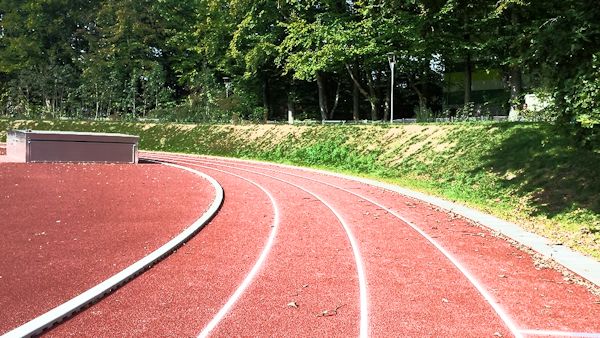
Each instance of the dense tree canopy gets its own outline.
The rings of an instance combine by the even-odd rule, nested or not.
[[[480,73],[495,73],[505,83],[506,99],[500,103],[504,113],[522,108],[525,93],[541,93],[553,103],[544,116],[594,129],[600,122],[600,10],[592,1],[580,0],[525,1],[515,0],[404,0],[394,1],[372,0],[189,0],[185,1],[167,0],[0,0],[0,115],[16,117],[54,117],[69,116],[91,118],[108,117],[133,118],[148,117],[175,120],[212,121],[285,119],[290,113],[299,118],[328,119],[388,119],[390,111],[390,71],[387,55],[394,52],[396,58],[395,117],[456,115],[456,109],[443,100],[448,73],[461,74],[461,110],[477,108],[476,114],[486,114],[486,99],[474,98],[473,77]]]

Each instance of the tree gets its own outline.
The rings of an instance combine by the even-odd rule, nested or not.
[[[84,88],[92,89],[95,105],[95,115],[98,116],[102,101],[106,102],[105,113],[128,113],[133,117],[146,114],[148,109],[158,105],[161,91],[156,88],[157,82],[148,86],[148,80],[158,81],[161,86],[166,87],[163,63],[166,63],[164,42],[165,38],[162,19],[157,6],[152,1],[108,1],[104,2],[94,21],[94,25],[86,33],[87,42],[93,47],[93,51],[80,58],[85,81],[91,81],[82,84]],[[148,97],[154,105],[149,107]],[[152,91],[146,94],[146,90]],[[141,104],[143,110],[139,110]]]
[[[54,115],[57,110],[65,109],[66,101],[76,86],[78,72],[75,62],[87,50],[78,33],[88,22],[88,13],[95,11],[96,3],[82,0],[66,2],[58,0],[28,1],[1,0],[0,28],[0,72],[8,81],[7,91],[4,95],[12,96],[7,99],[11,102],[25,100],[26,107],[37,106]]]
[[[490,54],[489,44],[496,36],[494,29],[495,25],[494,20],[495,1],[485,0],[470,1],[466,0],[457,0],[444,3],[436,1],[430,1],[427,10],[431,20],[429,37],[440,44],[440,54],[448,64],[462,65],[464,76],[464,105],[472,101],[472,74],[476,63],[485,64],[493,58]]]
[[[256,87],[262,89],[258,96],[262,96],[262,103],[264,110],[263,120],[267,121],[272,112],[272,90],[278,82],[287,80],[283,75],[280,67],[275,64],[278,53],[277,44],[283,40],[285,31],[279,23],[284,21],[289,9],[283,4],[278,3],[275,7],[271,1],[253,1],[241,0],[232,3],[231,16],[237,19],[238,23],[234,30],[227,54],[228,65],[227,72],[244,74],[237,82],[238,85],[246,86],[246,90],[251,90],[250,87]],[[256,86],[257,81],[262,83]],[[288,93],[287,98],[292,97]]]

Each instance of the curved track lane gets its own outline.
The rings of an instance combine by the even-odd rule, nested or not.
[[[339,218],[348,218],[351,225],[350,233],[355,232],[361,243],[361,250],[365,250],[365,259],[368,273],[366,278],[369,284],[369,306],[373,308],[373,322],[363,332],[370,332],[374,335],[387,335],[394,332],[405,335],[424,334],[469,334],[473,336],[503,334],[510,331],[495,314],[491,307],[482,302],[482,297],[477,295],[477,291],[439,252],[404,223],[402,227],[395,226],[398,220],[396,215],[379,211],[381,215],[377,216],[378,210],[382,210],[380,205],[374,204],[357,208],[347,208],[366,202],[363,197],[354,194],[347,190],[341,190],[330,185],[298,178],[293,183],[277,177],[271,171],[267,174],[259,172],[264,170],[252,170],[230,165],[229,169],[265,177],[272,180],[279,180],[315,191],[331,200],[336,209],[343,211]],[[425,281],[449,279],[442,282],[432,288],[428,285],[423,285]],[[184,161],[178,157],[167,157],[162,159],[176,160],[191,165],[198,162],[191,160]],[[223,165],[209,160],[201,160],[202,164],[223,167]],[[410,238],[410,243],[399,243],[395,238]],[[423,253],[417,260],[414,256],[415,252]],[[434,272],[431,268],[432,262],[437,267]],[[513,327],[513,334],[518,335],[517,329]],[[396,262],[403,262],[402,266],[395,265]],[[473,322],[483,323],[473,326]],[[367,319],[369,314],[365,313]]]
[[[475,312],[479,311],[475,303],[488,301],[487,310],[493,309],[496,320],[501,319],[506,326],[491,333],[531,336],[548,335],[579,336],[599,336],[600,322],[594,314],[598,311],[599,299],[584,288],[571,283],[556,271],[543,268],[529,255],[483,229],[460,218],[419,202],[382,189],[304,169],[285,167],[262,163],[250,163],[237,160],[179,156],[175,159],[221,167],[226,166],[243,170],[259,171],[269,176],[294,177],[302,184],[326,196],[341,196],[340,192],[360,197],[359,201],[350,199],[340,202],[343,213],[350,212],[348,206],[359,207],[364,214],[370,214],[375,220],[373,227],[360,227],[367,230],[362,235],[360,231],[355,232],[360,241],[364,242],[368,281],[372,321],[370,332],[374,335],[386,335],[392,332],[407,334],[454,334],[489,335],[484,331],[477,331],[477,326],[486,326],[488,331],[496,321],[473,317]],[[439,263],[427,257],[426,266],[444,270],[444,274],[435,280],[422,275],[422,270],[411,270],[406,284],[395,284],[399,288],[412,295],[408,304],[396,302],[390,293],[384,290],[392,279],[380,278],[374,272],[387,270],[376,267],[384,265],[393,255],[385,257],[395,250],[391,248],[381,251],[373,250],[379,258],[369,263],[369,251],[374,247],[383,247],[382,243],[391,242],[401,245],[397,239],[407,240],[412,243],[417,239],[389,232],[389,227],[399,227],[397,216],[401,216],[405,227],[407,222],[423,229],[425,234],[439,243],[472,277],[480,295],[453,298],[452,293],[441,299],[447,306],[454,302],[459,303],[459,309],[453,309],[453,314],[466,311],[460,323],[452,320],[453,316],[440,312],[436,316],[434,304],[425,302],[414,307],[415,298],[438,297],[430,290],[444,290],[449,284],[453,288],[466,288],[456,280],[470,279],[464,276],[454,277],[451,270],[443,266],[449,262],[445,258]],[[415,331],[397,326],[400,317],[406,319],[408,326],[415,325],[421,327]],[[410,250],[420,259],[424,252],[420,245],[413,245]],[[391,226],[386,226],[384,219],[387,212],[397,219]],[[366,240],[375,232],[385,232],[383,240]],[[414,283],[429,283],[426,287],[416,288],[409,292],[410,280]],[[415,310],[414,317],[406,316],[402,307]],[[419,321],[419,313],[430,313],[429,318]],[[371,284],[377,284],[379,280],[383,281],[381,292]],[[392,267],[396,272],[405,270],[406,265]],[[374,211],[364,207],[371,202],[375,202]],[[323,185],[331,189],[330,193],[324,193]],[[168,155],[160,154],[166,159],[172,158]],[[435,326],[443,327],[438,331]]]
[[[358,300],[360,311],[359,337],[368,337],[368,330],[369,326],[368,319],[367,288],[364,269],[363,262],[357,242],[348,223],[332,205],[320,196],[309,190],[301,186],[279,178],[269,177],[267,176],[271,180],[276,180],[292,187],[298,189],[316,199],[324,205],[335,217],[344,230],[351,247],[357,273],[359,287],[359,300]],[[266,175],[253,171],[241,170],[245,172],[263,176],[266,176]],[[210,169],[212,167],[202,166],[204,168]],[[189,162],[184,162],[189,165]]]
[[[226,196],[219,212],[205,228],[174,253],[137,278],[63,324],[48,332],[48,336],[61,337],[67,335],[102,336],[193,336],[206,326],[251,269],[271,232],[274,217],[270,200],[261,189],[244,179],[224,174],[215,173],[212,177],[217,179],[225,191]],[[230,193],[240,188],[240,194]]]
[[[207,326],[243,281],[264,248],[272,223],[272,210],[260,200],[268,200],[264,192],[248,183],[259,178],[248,179],[214,170],[208,170],[209,174],[218,179],[226,192],[225,202],[220,212],[208,226],[177,252],[100,302],[48,333],[51,337],[78,334],[107,336],[126,333],[136,335],[189,335]],[[347,237],[334,215],[313,196],[300,189],[290,190],[289,186],[281,182],[268,184],[268,188],[276,198],[287,198],[277,202],[281,209],[281,228],[264,267],[245,293],[214,331],[213,335],[292,335],[309,336],[358,335],[359,314],[358,309],[358,291],[356,271]],[[321,210],[320,215],[299,218],[295,210],[308,200],[316,203],[310,210]],[[324,312],[323,319],[315,324],[316,313]],[[170,291],[165,293],[155,289],[157,283]],[[289,306],[292,297],[300,304],[297,308]],[[166,307],[162,297],[171,297],[168,303],[175,306]]]
[[[281,232],[264,268],[247,292],[215,331],[216,336],[229,335],[254,336],[291,335],[296,336],[367,335],[366,285],[360,273],[361,265],[360,254],[355,251],[352,243],[354,239],[345,221],[335,209],[320,197],[304,188],[279,179],[270,178],[260,174],[251,174],[254,180],[260,181],[274,190],[284,206]],[[302,210],[305,214],[314,211],[314,215],[303,215],[299,218],[299,211],[308,200],[310,210]],[[194,167],[193,163],[174,161]],[[316,322],[317,317],[331,317]],[[365,292],[355,291],[362,286]],[[204,170],[210,167],[198,166]],[[211,170],[222,171],[213,167]]]
[[[237,177],[254,185],[264,192],[268,197],[272,205],[274,214],[273,218],[272,229],[266,244],[256,262],[248,274],[227,301],[200,333],[198,337],[207,337],[222,320],[235,304],[256,276],[264,263],[273,245],[277,231],[280,225],[280,212],[276,200],[270,192],[259,184],[251,180],[238,175],[232,174],[221,170],[211,169]],[[203,168],[210,169],[208,166]]]

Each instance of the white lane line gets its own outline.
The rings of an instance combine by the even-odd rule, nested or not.
[[[349,226],[340,213],[336,209],[320,196],[302,187],[291,182],[255,171],[237,168],[234,169],[259,175],[282,182],[295,187],[311,195],[317,199],[332,211],[332,212],[338,219],[345,231],[352,248],[353,253],[357,270],[359,285],[360,317],[359,333],[361,338],[365,338],[369,336],[368,298],[366,275],[363,262],[358,243]],[[183,160],[176,156],[178,162],[181,162],[189,164],[195,164],[194,159]],[[161,157],[166,158],[171,158],[162,154],[161,154]],[[216,164],[215,165],[228,167],[227,166]]]
[[[88,305],[100,299],[110,292],[115,290],[131,279],[147,269],[161,259],[172,253],[174,249],[191,238],[199,230],[212,219],[222,204],[224,195],[223,190],[219,183],[211,177],[203,173],[180,165],[162,163],[165,165],[191,172],[207,180],[213,187],[215,191],[215,198],[206,212],[198,219],[181,233],[151,253],[106,280],[64,303],[22,325],[4,334],[2,338],[23,337],[27,337],[39,334],[43,329],[47,328],[60,321]]]
[[[488,303],[509,329],[515,337],[522,337],[517,326],[503,308],[499,305],[497,301],[475,277],[471,274],[469,270],[462,265],[459,260],[434,239],[418,227],[418,226],[399,214],[395,211],[368,197],[333,184],[315,179],[277,170],[236,163],[237,165],[266,170],[277,173],[300,178],[326,185],[356,196],[369,202],[385,210],[408,225],[426,239],[448,259],[467,279],[476,289]],[[226,161],[220,161],[208,160],[204,162],[212,163],[216,162],[225,163],[229,163]]]
[[[269,191],[259,184],[247,178],[225,171],[210,167],[194,164],[194,166],[212,170],[234,176],[250,183],[262,190],[269,198],[274,211],[274,218],[270,228],[272,228],[266,244],[263,249],[259,257],[250,271],[246,276],[242,282],[228,300],[199,334],[198,337],[208,337],[210,333],[223,319],[256,277],[263,265],[272,247],[278,231],[280,223],[280,213],[278,205],[275,199]]]
[[[600,262],[562,245],[552,244],[550,240],[539,235],[526,231],[518,225],[463,205],[419,192],[371,179],[341,174],[329,171],[254,160],[243,160],[214,156],[203,156],[203,157],[273,166],[281,168],[287,168],[345,179],[392,191],[427,203],[468,218],[521,244],[560,264],[581,277],[600,287]]]
[[[600,338],[600,333],[573,332],[562,331],[544,330],[524,329],[519,331],[524,335],[543,336],[566,337],[583,337],[596,338]]]

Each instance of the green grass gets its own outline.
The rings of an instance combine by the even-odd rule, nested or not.
[[[571,134],[547,124],[484,123],[478,124],[387,126],[260,126],[149,124],[98,122],[57,121],[14,121],[0,120],[0,132],[10,127],[17,128],[120,132],[140,135],[140,145],[142,149],[250,158],[322,168],[375,178],[456,201],[519,223],[528,229],[600,259],[600,148],[584,149],[577,147]]]

